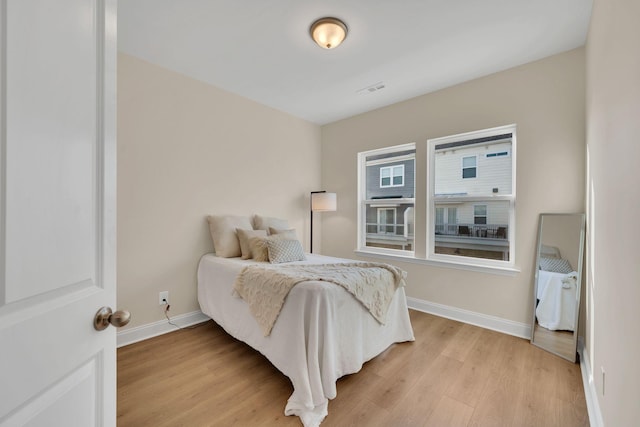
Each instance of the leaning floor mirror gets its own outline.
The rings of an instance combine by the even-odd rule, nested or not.
[[[585,233],[585,214],[540,214],[536,262],[534,277],[534,302],[531,343],[575,363],[576,358],[578,323],[582,277],[583,252]]]

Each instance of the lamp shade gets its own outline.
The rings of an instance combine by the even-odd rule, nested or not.
[[[341,44],[346,37],[347,33],[347,27],[342,21],[336,18],[327,17],[319,19],[312,24],[310,28],[310,34],[314,41],[321,47],[325,49],[331,49],[336,47]]]
[[[311,195],[311,210],[315,212],[330,211],[336,211],[337,207],[337,200],[336,193],[320,192],[312,192]]]

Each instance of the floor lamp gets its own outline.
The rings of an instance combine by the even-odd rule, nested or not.
[[[312,191],[310,195],[310,253],[313,253],[313,220],[314,212],[336,211],[337,207],[337,200],[336,193],[329,193],[325,191]]]

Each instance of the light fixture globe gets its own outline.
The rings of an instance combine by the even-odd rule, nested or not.
[[[319,46],[325,49],[331,49],[336,47],[342,43],[346,37],[348,30],[346,24],[337,18],[329,17],[325,17],[317,20],[312,24],[309,31],[312,38]]]

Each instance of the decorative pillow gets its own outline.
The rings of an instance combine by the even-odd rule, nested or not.
[[[574,271],[568,260],[560,258],[554,258],[540,257],[540,269],[547,271],[560,273],[565,274],[572,273],[570,272]]]
[[[215,250],[216,255],[220,257],[237,257],[241,256],[240,244],[236,232],[236,228],[247,229],[252,229],[250,218],[246,217],[226,215],[222,216],[209,215],[207,219]]]
[[[236,229],[237,234],[241,250],[241,259],[249,259],[253,257],[250,245],[249,240],[254,237],[266,237],[268,233],[264,230],[254,230]]]
[[[267,262],[269,261],[267,244],[267,240],[272,237],[253,237],[249,239],[249,244],[251,253],[254,260],[260,262]]]
[[[554,246],[550,246],[543,244],[542,244],[540,249],[540,253],[542,257],[549,258],[561,258],[559,249],[558,248]]]
[[[273,227],[269,227],[269,234],[272,235],[278,235],[291,240],[298,240],[297,236],[296,231],[295,229],[278,229]]]
[[[280,263],[296,261],[302,261],[306,259],[301,243],[297,239],[293,240],[289,239],[267,239],[266,243],[267,243],[269,262],[274,263]]]
[[[253,229],[267,230],[271,227],[278,229],[289,229],[289,225],[287,220],[271,217],[265,217],[258,215],[254,215],[253,220]]]

